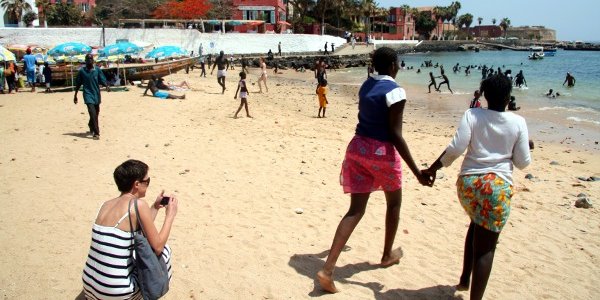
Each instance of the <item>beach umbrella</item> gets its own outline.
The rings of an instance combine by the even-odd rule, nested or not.
[[[16,61],[16,58],[14,54],[3,46],[0,46],[0,61]]]
[[[176,46],[162,46],[154,49],[146,55],[146,58],[153,59],[157,58],[160,59],[165,58],[176,57],[187,56],[188,52],[184,49],[180,47]]]
[[[52,48],[49,52],[48,50],[48,55],[53,56],[59,56],[63,55],[68,56],[72,56],[90,53],[92,50],[92,48],[84,44],[76,42],[70,42],[66,43],[60,44]]]
[[[84,44],[76,42],[70,42],[66,43],[60,44],[48,51],[48,55],[53,57],[58,60],[59,57],[66,57],[63,61],[69,61],[73,62],[83,60],[85,55],[86,54],[91,52],[92,48]],[[71,85],[74,82],[73,77],[73,64],[71,63]],[[83,57],[76,57],[79,55],[83,55]]]
[[[232,26],[241,25],[243,24],[243,22],[236,20],[229,20],[231,21],[228,21],[225,23]]]
[[[143,49],[135,44],[128,42],[121,42],[115,44],[109,45],[105,47],[98,52],[100,57],[106,57],[116,55],[139,54]]]

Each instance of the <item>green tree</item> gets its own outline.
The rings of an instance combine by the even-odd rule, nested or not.
[[[46,12],[50,6],[51,4],[49,0],[35,0],[35,5],[38,9],[38,14],[40,26],[47,27],[46,16]]]
[[[207,15],[207,17],[212,18],[224,20],[232,17],[234,9],[233,2],[232,0],[209,0],[212,6]]]
[[[500,23],[499,26],[503,29],[505,38],[507,37],[507,28],[509,28],[511,24],[511,22],[509,18],[503,18]]]
[[[38,19],[38,15],[32,11],[27,11],[22,18],[24,23],[25,23],[26,27],[33,27],[33,24],[34,20]]]
[[[482,17],[478,17],[477,19],[479,27],[480,26],[481,26],[483,19]]]
[[[131,19],[135,18],[144,19],[152,18],[152,12],[160,5],[167,1],[165,0],[146,0],[142,1],[136,0],[97,0],[94,10],[94,16],[96,24],[107,24],[111,26],[116,26],[118,22],[118,19]]]
[[[321,29],[321,35],[323,35],[325,30],[325,17],[327,13],[328,12],[332,11],[334,8],[335,3],[339,2],[339,0],[318,0],[315,6],[314,5],[314,10],[318,17],[320,17]]]
[[[415,18],[415,30],[421,35],[425,37],[425,39],[429,39],[430,37],[431,31],[437,26],[437,22],[433,19],[432,20],[431,12],[425,11],[420,12],[416,13]]]
[[[83,24],[83,15],[81,10],[76,6],[64,3],[59,3],[50,7],[46,13],[47,21],[49,25],[54,26],[78,26]]]
[[[492,19],[492,24],[495,25],[496,25],[497,19],[495,18]]]
[[[32,10],[32,6],[25,0],[0,0],[0,6],[12,19],[17,21],[17,25],[19,21],[20,23],[24,11],[27,12]]]

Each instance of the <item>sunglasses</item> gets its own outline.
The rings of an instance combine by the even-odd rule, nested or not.
[[[150,178],[151,180],[150,176],[149,178],[145,180],[141,180],[140,183],[145,183],[148,187],[150,183]]]

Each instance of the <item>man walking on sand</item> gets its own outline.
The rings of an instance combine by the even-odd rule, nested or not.
[[[229,68],[229,62],[225,56],[224,51],[220,51],[220,55],[216,58],[211,71],[211,76],[213,73],[214,69],[216,66],[218,67],[217,78],[219,85],[221,85],[222,89],[222,93],[223,95],[227,87],[225,86],[226,72],[227,68]]]
[[[78,98],[77,96],[80,88],[83,84],[83,93],[84,103],[86,104],[90,118],[88,125],[91,134],[93,134],[93,139],[97,140],[100,138],[99,125],[99,121],[98,119],[100,110],[101,96],[99,86],[101,84],[106,87],[106,91],[110,93],[110,88],[104,75],[100,69],[94,65],[93,57],[90,53],[85,56],[85,67],[83,67],[79,70],[76,81],[76,85],[74,97],[74,103],[78,104]]]

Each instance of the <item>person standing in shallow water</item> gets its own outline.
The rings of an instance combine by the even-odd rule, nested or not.
[[[568,71],[564,82],[563,83],[563,87],[565,84],[566,83],[568,87],[574,87],[576,82],[575,77],[573,77]]]
[[[359,110],[355,136],[348,145],[340,176],[340,182],[345,193],[350,193],[350,207],[338,226],[326,262],[316,276],[322,289],[331,293],[338,292],[333,280],[334,268],[343,248],[364,214],[371,192],[379,190],[384,191],[387,204],[385,224],[385,242],[380,266],[385,268],[399,263],[400,255],[393,253],[392,249],[398,225],[402,196],[401,184],[402,180],[401,160],[403,159],[421,184],[430,186],[434,181],[419,170],[411,155],[407,144],[402,135],[403,113],[406,101],[406,92],[394,81],[399,69],[396,51],[386,46],[376,50],[371,61],[379,75],[370,77],[364,82],[359,91]]]
[[[218,69],[217,76],[217,80],[219,84],[222,88],[222,93],[223,95],[227,87],[225,86],[226,72],[227,68],[229,68],[229,62],[225,56],[224,51],[220,51],[220,55],[216,58],[211,71],[211,76],[213,73],[216,66]]]

